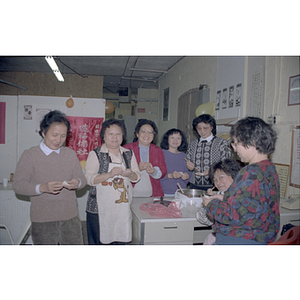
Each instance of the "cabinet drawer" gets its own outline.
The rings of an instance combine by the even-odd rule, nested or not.
[[[193,245],[193,222],[178,222],[155,222],[143,223],[142,225],[144,228],[143,236],[143,240],[144,244],[188,244]]]

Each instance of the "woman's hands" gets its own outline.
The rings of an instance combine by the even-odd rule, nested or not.
[[[187,160],[188,159],[185,159],[186,161],[186,165],[189,170],[191,171],[195,170],[194,169],[198,172],[194,174],[197,176],[208,176],[209,174],[209,169],[206,170],[202,173],[200,173],[198,169],[196,169],[194,163],[191,163],[193,162]]]
[[[207,206],[213,199],[217,199],[221,201],[223,201],[224,195],[222,194],[217,194],[210,196],[206,195],[205,194],[202,198],[204,206]]]
[[[194,170],[195,167],[194,163],[193,163],[190,161],[186,160],[187,163],[186,164],[187,168],[191,171]]]
[[[168,176],[168,179],[174,178],[175,179],[182,178],[182,180],[187,180],[189,178],[189,174],[187,173],[175,171],[171,173],[170,173],[166,176]]]
[[[153,174],[155,171],[155,170],[151,163],[147,162],[141,162],[140,161],[139,166],[140,171],[145,170],[147,170],[145,171],[149,174]]]
[[[121,175],[124,177],[129,177],[129,179],[135,181],[133,180],[137,180],[138,176],[137,178],[137,174],[130,169],[126,169],[126,171],[125,169]]]
[[[59,194],[62,189],[65,188],[69,190],[77,189],[80,181],[79,180],[74,178],[73,180],[61,182],[54,181],[48,182],[40,185],[39,189],[41,193]]]

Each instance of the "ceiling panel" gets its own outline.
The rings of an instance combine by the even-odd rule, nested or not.
[[[58,66],[62,74],[77,74],[84,77],[89,76],[104,76],[104,92],[111,91],[109,92],[118,93],[129,87],[133,93],[139,88],[158,88],[157,80],[166,72],[183,58],[183,56],[58,56],[54,56]],[[38,72],[50,74],[51,70],[45,60],[44,56],[0,56],[0,72]]]

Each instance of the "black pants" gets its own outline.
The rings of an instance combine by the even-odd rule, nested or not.
[[[88,244],[91,245],[97,245],[101,244],[100,239],[99,220],[98,214],[97,213],[95,214],[87,212],[86,215],[86,226],[87,230]]]
[[[91,245],[105,245],[100,242],[100,235],[99,222],[99,218],[98,213],[91,213],[87,212],[86,215],[86,224],[87,230],[88,244]],[[110,244],[113,245],[123,245],[126,243],[122,242],[114,242]]]

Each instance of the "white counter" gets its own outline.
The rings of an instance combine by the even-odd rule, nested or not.
[[[211,231],[210,227],[208,227],[199,223],[196,218],[195,210],[191,211],[186,208],[181,208],[182,218],[162,218],[151,216],[148,212],[140,210],[140,205],[146,203],[153,203],[153,198],[149,197],[150,198],[134,198],[131,206],[133,215],[133,239],[132,244],[149,245],[191,245],[197,243],[203,243],[205,238]],[[173,198],[164,198],[164,200],[170,200]]]

